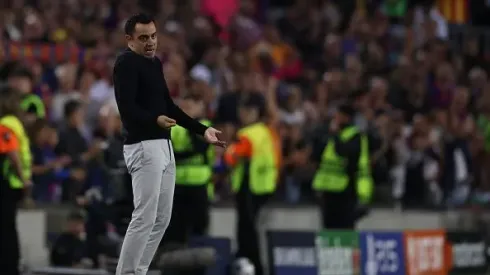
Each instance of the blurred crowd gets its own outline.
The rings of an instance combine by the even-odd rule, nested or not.
[[[117,53],[126,47],[122,26],[128,16],[139,11],[151,12],[158,19],[159,39],[158,55],[164,62],[164,76],[175,102],[187,95],[197,96],[205,103],[207,116],[223,133],[223,139],[231,141],[237,126],[237,105],[246,98],[255,95],[268,103],[267,90],[273,85],[282,143],[282,175],[277,200],[290,203],[312,202],[314,198],[310,183],[316,169],[309,158],[316,144],[329,137],[329,119],[339,104],[349,100],[356,108],[355,124],[369,135],[373,174],[378,190],[388,190],[382,197],[396,200],[412,206],[461,204],[469,199],[480,202],[490,201],[489,165],[490,127],[490,83],[488,79],[488,61],[478,36],[466,36],[458,49],[450,38],[451,21],[434,1],[375,0],[367,1],[326,0],[310,1],[258,1],[165,0],[161,1],[103,0],[14,0],[0,4],[2,42],[0,78],[7,85],[11,85],[25,95],[35,94],[43,101],[43,111],[28,109],[25,121],[30,136],[34,163],[32,198],[39,203],[75,202],[84,206],[116,200],[127,188],[128,179],[122,155],[121,125],[114,99],[112,80],[112,66]],[[466,7],[472,23],[486,24],[484,13],[490,10],[486,1]],[[222,173],[216,173],[217,200],[226,200],[229,188]],[[216,167],[221,167],[220,152],[217,152]]]

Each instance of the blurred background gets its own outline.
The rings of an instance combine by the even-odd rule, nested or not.
[[[157,18],[159,46],[157,52],[164,64],[164,76],[175,102],[188,94],[204,100],[206,115],[223,134],[223,139],[231,142],[238,125],[237,107],[243,97],[251,94],[276,103],[282,150],[281,178],[274,197],[267,207],[272,216],[266,228],[316,230],[321,226],[317,220],[316,197],[310,185],[316,169],[310,159],[315,143],[329,138],[329,122],[339,103],[352,97],[356,109],[355,124],[369,136],[372,173],[375,183],[375,195],[364,225],[393,229],[463,227],[485,232],[485,208],[490,205],[490,31],[490,2],[485,0],[180,0],[0,0],[0,81],[17,89],[24,95],[36,95],[43,106],[26,110],[25,125],[30,137],[33,157],[33,184],[29,202],[19,215],[19,227],[25,265],[32,267],[48,265],[49,247],[64,228],[66,219],[86,223],[85,231],[118,239],[122,235],[119,226],[130,216],[131,202],[130,185],[122,154],[121,126],[114,98],[112,68],[116,55],[126,47],[123,26],[129,16],[140,11],[152,14]],[[218,148],[216,152],[210,235],[233,238],[234,219],[233,202],[228,177]],[[269,79],[278,79],[274,97],[266,97]],[[85,210],[81,217],[67,214],[79,208]]]

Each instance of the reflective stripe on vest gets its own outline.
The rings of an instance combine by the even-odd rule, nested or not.
[[[0,124],[11,129],[14,134],[15,134],[19,141],[20,160],[21,160],[23,176],[27,179],[31,178],[32,155],[31,155],[29,139],[25,131],[24,127],[22,123],[17,117],[10,115],[0,118]],[[23,188],[23,184],[22,180],[12,173],[9,164],[1,164],[5,166],[1,167],[3,171],[7,170],[7,174],[11,188],[15,189],[19,189]]]
[[[252,154],[249,160],[248,168],[249,170],[249,187],[251,192],[256,195],[269,194],[275,191],[278,178],[278,164],[275,157],[274,147],[274,141],[269,129],[264,123],[256,123],[241,129],[238,133],[238,137],[246,137],[252,143]],[[237,193],[245,176],[245,165],[242,161],[236,165],[232,172],[232,190]]]
[[[212,175],[212,162],[214,159],[214,147],[210,146],[207,151],[206,155],[196,155],[176,163],[177,168],[176,171],[176,184],[187,185],[204,185],[210,182]],[[190,133],[184,128],[180,126],[174,126],[171,131],[171,136],[174,152],[178,152],[193,151]],[[207,126],[211,124],[209,120],[202,120],[201,123]]]
[[[213,182],[210,182],[207,186],[207,194],[209,201],[213,201],[212,202],[216,200],[215,191],[214,185]]]
[[[21,102],[21,109],[24,111],[28,111],[31,106],[35,106],[36,114],[37,118],[45,118],[45,107],[40,97],[34,94],[28,94]]]
[[[338,155],[335,150],[335,144],[333,140],[329,140],[322,155],[322,160],[313,181],[313,188],[318,191],[341,192],[346,189],[349,181],[349,177],[346,173],[346,160]],[[361,138],[361,152],[359,160],[357,187],[357,192],[361,202],[366,203],[370,200],[373,190],[373,183],[371,175],[370,166],[368,140],[366,136],[362,135]],[[340,138],[341,142],[346,142],[355,136],[358,132],[357,127],[349,127],[340,133]]]

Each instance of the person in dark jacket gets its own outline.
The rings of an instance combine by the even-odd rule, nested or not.
[[[57,239],[53,245],[50,254],[50,265],[58,267],[84,267],[87,265],[84,260],[86,255],[86,246],[84,238],[85,232],[85,217],[81,212],[75,211],[77,212],[70,213],[67,219],[66,229]]]

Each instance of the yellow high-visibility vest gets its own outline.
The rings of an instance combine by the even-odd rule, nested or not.
[[[349,181],[349,176],[346,171],[346,160],[338,155],[335,150],[335,144],[334,140],[329,140],[323,152],[321,162],[319,168],[316,173],[313,182],[313,189],[317,191],[338,192],[342,192],[347,188]],[[366,203],[370,201],[373,191],[373,183],[370,166],[369,149],[368,140],[366,136],[362,134],[361,139],[361,152],[359,160],[359,166],[357,183],[357,193],[361,203]],[[345,129],[340,133],[340,138],[341,142],[345,142],[349,140],[359,133],[358,129],[353,126]]]
[[[8,115],[0,118],[0,124],[11,129],[14,134],[15,134],[19,141],[20,159],[22,164],[22,168],[23,176],[27,179],[31,179],[32,159],[32,155],[30,149],[30,145],[29,138],[21,121],[15,116],[11,115]],[[11,171],[11,166],[9,161],[2,164],[2,174],[7,175],[10,185],[10,187],[14,189],[19,189],[23,188],[23,183],[21,179]]]
[[[279,169],[274,150],[274,141],[269,129],[264,123],[256,123],[242,129],[238,132],[238,136],[247,138],[252,143],[252,155],[248,161],[249,185],[250,190],[253,194],[260,195],[272,194],[276,189],[277,182],[279,173]],[[234,192],[238,192],[241,186],[245,172],[245,160],[241,160],[233,169],[232,174],[232,189]]]
[[[187,185],[204,185],[210,183],[212,175],[212,168],[214,157],[214,147],[210,146],[206,154],[207,155],[200,154],[178,162],[176,164],[176,184]],[[171,131],[171,136],[174,152],[184,152],[193,150],[192,146],[191,135],[186,129],[180,126],[174,126]],[[201,123],[207,126],[211,126],[211,122],[207,120],[202,120]]]

